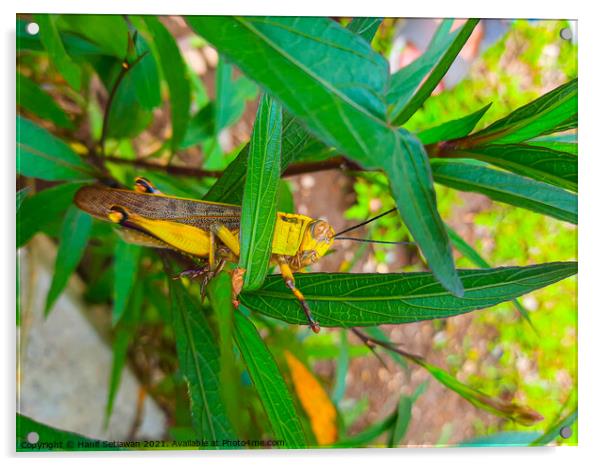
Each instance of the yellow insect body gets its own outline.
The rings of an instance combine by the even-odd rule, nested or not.
[[[226,261],[237,262],[240,251],[239,235],[240,225],[240,207],[228,204],[202,201],[165,195],[156,190],[148,180],[138,178],[134,191],[95,185],[83,187],[76,193],[75,202],[79,208],[100,219],[110,221],[121,226],[121,234],[126,241],[150,247],[172,249],[198,258],[208,258],[210,271],[214,272]],[[278,265],[287,285],[299,300],[313,330],[319,332],[319,325],[313,318],[302,294],[295,286],[293,273],[319,260],[333,244],[335,232],[326,221],[313,219],[307,216],[278,212],[272,245],[271,263]]]

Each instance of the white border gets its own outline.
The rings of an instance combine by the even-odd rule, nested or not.
[[[14,84],[15,42],[14,38],[15,14],[19,12],[125,13],[130,12],[152,14],[265,14],[290,15],[445,17],[569,18],[579,20],[579,69],[580,163],[579,292],[579,448],[516,449],[438,449],[310,451],[226,452],[140,452],[57,455],[53,454],[38,455],[32,458],[61,457],[60,462],[80,462],[84,458],[94,464],[104,464],[109,456],[112,462],[127,458],[134,461],[141,458],[150,464],[164,464],[167,459],[219,462],[260,461],[265,464],[278,464],[310,460],[318,464],[329,464],[335,459],[350,465],[363,465],[376,455],[380,464],[397,464],[402,461],[424,464],[467,465],[482,465],[485,459],[488,466],[543,461],[545,465],[590,464],[596,456],[596,447],[602,443],[599,415],[602,415],[600,384],[600,346],[602,327],[602,314],[595,290],[600,287],[600,212],[602,161],[602,147],[596,140],[602,136],[600,113],[602,109],[600,51],[602,43],[600,17],[590,2],[576,0],[533,2],[522,0],[505,0],[501,2],[472,2],[468,0],[417,2],[399,0],[305,0],[293,2],[203,0],[187,1],[174,0],[157,2],[134,0],[75,2],[71,0],[23,0],[17,3],[2,3],[4,70],[1,74],[1,101],[6,104],[0,113],[0,129],[5,150],[1,157],[6,219],[2,232],[4,253],[1,296],[13,298],[5,300],[4,342],[1,346],[4,351],[7,371],[2,388],[3,411],[0,440],[10,464],[15,460],[14,447],[15,341],[14,328],[14,260],[6,260],[14,257],[14,205],[15,95]]]

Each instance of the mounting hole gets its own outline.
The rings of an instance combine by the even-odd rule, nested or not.
[[[572,31],[569,27],[565,27],[560,30],[560,37],[564,40],[568,40],[566,41],[572,40],[573,34],[572,35]]]
[[[565,426],[561,428],[559,433],[560,435],[563,439],[567,439],[572,436],[572,430],[569,426]]]
[[[40,29],[40,28],[38,24],[34,22],[31,22],[26,25],[26,32],[31,35],[34,36],[38,34]]]
[[[27,442],[31,444],[37,444],[39,440],[39,435],[37,432],[33,431],[27,434]]]

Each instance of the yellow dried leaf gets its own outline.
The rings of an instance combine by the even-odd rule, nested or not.
[[[317,441],[319,445],[325,445],[333,443],[337,439],[336,411],[328,395],[321,385],[311,372],[306,368],[304,364],[286,350],[285,355],[291,374],[295,390],[305,412],[310,420],[311,426]]]

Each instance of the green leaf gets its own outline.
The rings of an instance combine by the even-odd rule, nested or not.
[[[522,267],[504,267],[481,270],[459,270],[465,286],[464,297],[458,297],[445,290],[429,272],[394,274],[339,274],[305,273],[296,275],[296,285],[304,295],[314,316],[323,327],[341,327],[368,326],[384,324],[398,324],[449,317],[493,306],[554,283],[577,273],[576,263],[570,262],[555,262]],[[296,299],[278,275],[267,276],[263,287],[257,291],[243,292],[239,299],[247,308],[292,324],[306,324],[307,320]]]
[[[379,27],[383,20],[382,18],[362,17],[357,17],[352,19],[350,23],[347,25],[347,29],[353,32],[361,37],[365,40],[370,43],[374,37]]]
[[[22,175],[51,181],[64,180],[88,180],[93,178],[93,172],[90,166],[65,143],[31,121],[17,115],[17,172]]]
[[[395,156],[384,161],[383,165],[390,182],[393,196],[400,214],[410,232],[419,244],[421,250],[428,262],[429,266],[433,273],[442,284],[456,295],[461,296],[463,291],[463,286],[456,272],[448,236],[443,222],[438,212],[436,197],[430,165],[423,146],[414,136],[400,128],[396,146],[394,152]]]
[[[163,73],[169,88],[170,108],[172,129],[171,148],[173,152],[177,150],[186,133],[186,129],[190,116],[191,91],[186,66],[175,40],[162,23],[155,17],[145,15],[144,20],[152,37],[145,37],[148,41],[152,40],[155,45]]]
[[[42,423],[38,422],[27,416],[17,413],[16,416],[16,452],[61,451],[81,451],[90,450],[88,451],[100,450],[101,440],[92,439],[78,434],[63,430],[58,429]],[[35,444],[30,444],[27,439],[28,434],[35,431],[39,436],[39,442]],[[101,449],[104,451],[113,451],[122,450],[122,448],[106,446]]]
[[[277,207],[277,212],[292,213],[296,213],[295,204],[293,194],[290,186],[288,182],[281,179],[279,182],[277,200],[278,200]]]
[[[34,235],[45,228],[49,224],[61,218],[72,203],[74,195],[81,187],[82,183],[65,183],[46,189],[24,199],[20,208],[17,214],[17,248],[21,247],[31,240]]]
[[[260,102],[251,138],[240,225],[240,255],[239,266],[245,269],[244,282],[244,289],[251,290],[259,288],[266,276],[272,253],[272,244],[276,220],[276,207],[280,173],[282,126],[282,106],[265,93]]]
[[[68,15],[61,15],[59,25],[61,29],[74,32],[88,39],[99,46],[107,55],[111,55],[121,60],[126,58],[128,51],[128,26],[124,19],[121,15],[103,15],[81,14],[70,14]]]
[[[435,196],[426,155],[418,140],[406,131],[393,129],[384,120],[385,106],[383,97],[388,78],[387,63],[364,40],[327,18],[206,17],[188,17],[188,23],[234,62],[248,76],[262,84],[273,97],[277,98],[319,138],[368,168],[383,168],[393,180],[394,196],[404,221],[420,246],[431,268],[449,289],[461,295],[462,287],[454,267],[449,241],[436,208]]]
[[[180,149],[185,149],[199,144],[211,137],[215,136],[215,119],[214,115],[215,111],[213,103],[209,102],[202,108],[190,119],[185,136],[180,144]]]
[[[545,148],[557,151],[564,152],[577,156],[578,154],[578,144],[576,143],[556,141],[548,141],[540,140],[534,139],[536,140],[526,141],[525,144],[526,144],[538,147]]]
[[[372,442],[394,426],[397,419],[397,409],[395,412],[380,422],[374,424],[355,436],[349,437],[344,437],[331,446],[334,448],[356,448],[364,445],[375,446]]]
[[[180,370],[186,381],[190,398],[192,421],[196,432],[199,437],[210,442],[215,441],[222,447],[222,441],[236,438],[227,416],[221,396],[220,385],[219,351],[213,335],[204,314],[199,308],[199,303],[194,301],[179,281],[169,280],[173,325],[176,337],[176,346]]]
[[[234,316],[234,311],[232,303],[232,289],[230,276],[226,272],[222,272],[211,280],[208,286],[208,295],[217,320],[219,335],[219,357],[220,379],[220,389],[228,417],[232,421],[239,419],[239,413],[241,408],[238,404],[238,396],[237,391],[240,378],[235,366],[235,361],[233,349],[234,340],[233,336]]]
[[[278,367],[273,357],[261,338],[254,325],[243,314],[236,312],[235,317],[235,336],[237,344],[270,422],[276,438],[284,441],[284,448],[305,448],[307,444],[300,421],[290,394]]]
[[[561,419],[556,423],[548,428],[546,432],[537,438],[532,441],[531,445],[536,446],[540,446],[547,445],[551,442],[558,438],[560,431],[563,427],[571,427],[576,421],[578,417],[578,412],[576,407],[565,417]]]
[[[510,143],[521,142],[543,134],[564,130],[576,127],[577,121],[577,78],[558,87],[552,91],[521,107],[482,130],[468,137],[464,143],[465,147],[474,147],[488,142],[497,143]]]
[[[490,264],[471,246],[454,230],[448,225],[446,225],[448,233],[454,247],[465,257],[475,265],[480,268],[486,269],[487,268],[492,268]],[[514,306],[522,317],[527,321],[533,330],[537,333],[537,330],[532,322],[528,312],[516,298],[512,302]]]
[[[137,89],[140,84],[137,76],[133,73],[141,63],[137,63],[133,69],[124,76],[115,94],[109,114],[108,119],[108,123],[107,136],[117,139],[133,138],[146,129],[151,122],[153,117],[152,112],[146,109],[140,102]],[[112,69],[114,77],[107,89],[109,93],[114,85],[117,74],[122,68],[121,62],[114,59]]]
[[[129,345],[136,332],[136,326],[140,318],[141,307],[144,300],[143,293],[145,290],[141,283],[137,283],[132,293],[127,307],[120,322],[117,326],[112,344],[112,354],[113,358],[112,363],[107,401],[105,409],[105,419],[104,424],[106,429],[108,425],[113,409],[115,399],[119,389],[122,375],[127,359],[127,353]]]
[[[65,287],[70,277],[75,271],[82,257],[89,239],[92,223],[92,217],[72,204],[67,211],[63,223],[56,259],[54,273],[49,291],[48,290],[44,314],[48,316],[56,300],[60,295]]]
[[[442,141],[450,140],[463,137],[469,134],[474,128],[491,106],[491,103],[473,113],[458,119],[448,121],[435,127],[422,131],[417,134],[418,137],[424,145],[433,144]]]
[[[427,50],[422,56],[409,65],[393,75],[391,81],[391,87],[387,95],[387,102],[393,106],[389,113],[389,120],[395,125],[402,126],[420,108],[443,78],[477,25],[479,19],[468,19],[462,27],[447,35],[453,21],[448,19],[443,21]],[[422,81],[428,74],[428,78],[424,82]]]
[[[216,73],[216,97],[215,120],[215,130],[218,132],[236,123],[243,115],[245,109],[246,101],[254,99],[257,95],[258,89],[254,83],[244,76],[240,76],[234,80],[234,67],[220,56]]]
[[[134,67],[130,72],[132,81],[134,84],[134,90],[138,101],[144,109],[151,110],[160,105],[162,101],[161,96],[160,79],[158,65],[155,55],[142,35],[137,35],[135,45],[136,57],[144,56]]]
[[[391,432],[388,446],[391,448],[397,447],[405,436],[412,418],[412,407],[419,396],[423,393],[426,388],[426,384],[424,381],[416,390],[412,396],[402,395],[398,403],[396,420]]]
[[[56,26],[57,15],[40,14],[33,16],[40,28],[40,40],[47,52],[52,63],[73,89],[78,90],[81,88],[82,80],[82,71],[78,65],[73,61],[66,51]]]
[[[42,90],[40,85],[19,73],[17,73],[17,104],[21,107],[35,114],[40,118],[52,121],[57,126],[68,129],[74,129],[73,124],[65,112],[59,107],[51,96]]]
[[[530,210],[568,222],[577,224],[577,196],[564,190],[542,182],[536,181],[517,175],[465,162],[448,161],[441,159],[430,159],[435,182],[463,191],[477,192],[487,196],[494,200]]]
[[[493,144],[463,151],[451,151],[457,156],[467,158],[474,158],[502,168],[506,170],[573,191],[577,191],[578,183],[578,158],[573,154],[552,149],[525,144]]]
[[[138,271],[138,265],[141,251],[141,247],[127,242],[121,239],[116,242],[114,257],[114,283],[113,294],[114,300],[113,305],[112,320],[113,326],[119,322],[123,315],[135,285]]]

